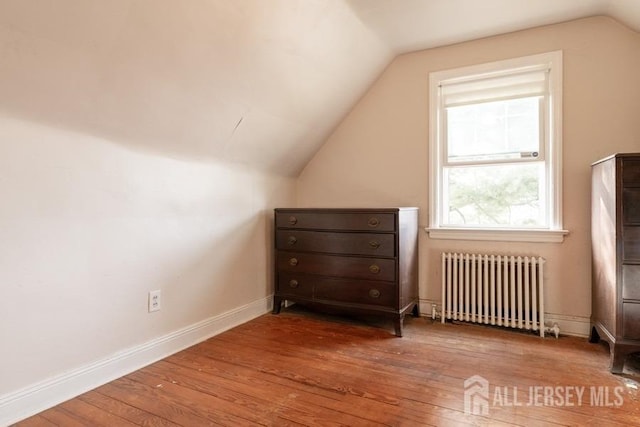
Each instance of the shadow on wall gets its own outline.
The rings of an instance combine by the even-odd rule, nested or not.
[[[273,291],[272,261],[273,257],[272,242],[272,213],[266,209],[233,224],[227,224],[223,232],[217,234],[214,240],[209,241],[207,247],[185,257],[183,265],[172,274],[168,274],[165,281],[160,287],[166,293],[164,297],[166,302],[182,307],[188,308],[188,316],[184,314],[172,324],[179,324],[186,326],[201,320],[260,299],[270,295]]]

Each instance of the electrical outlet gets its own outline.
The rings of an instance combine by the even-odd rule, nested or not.
[[[149,292],[148,301],[148,312],[152,312],[159,311],[161,308],[161,290],[155,290]]]

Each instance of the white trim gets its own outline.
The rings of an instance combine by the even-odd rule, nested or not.
[[[463,82],[469,80],[481,78],[489,78],[498,75],[507,75],[504,70],[511,69],[515,73],[530,71],[541,68],[537,64],[549,62],[549,55],[562,55],[562,50],[550,52],[503,60],[473,65],[446,70],[439,71],[431,73],[437,75],[438,80],[447,80],[454,83]]]
[[[425,227],[424,230],[428,233],[430,238],[435,239],[495,241],[531,242],[534,243],[562,243],[565,235],[570,232],[566,230],[548,230],[544,229],[540,230],[520,229],[484,229],[462,228],[435,228]]]
[[[440,225],[440,211],[438,208],[441,200],[442,176],[438,172],[440,169],[440,157],[442,148],[439,143],[441,127],[439,124],[441,119],[442,102],[441,91],[439,84],[441,78],[439,73],[429,73],[429,87],[430,91],[429,100],[429,164],[430,168],[429,173],[429,219],[431,228]]]
[[[581,337],[588,337],[590,332],[590,318],[583,316],[573,316],[550,313],[545,313],[545,323],[553,325],[555,323],[559,324],[560,334]]]
[[[545,313],[545,324],[550,325],[557,324],[562,335],[566,335],[580,337],[585,337],[589,336],[591,324],[590,323],[590,318],[585,316],[574,316],[549,313]],[[441,307],[442,303],[441,300],[420,299],[420,311],[422,316],[431,319],[432,307],[435,304],[437,313],[437,320],[440,321]],[[548,337],[553,337],[553,334],[549,334]]]
[[[429,74],[429,194],[429,233],[431,238],[448,239],[463,239],[460,232],[440,227],[442,220],[439,207],[443,205],[442,194],[442,177],[440,172],[443,163],[441,138],[443,102],[440,86],[443,82],[452,82],[465,81],[472,78],[490,77],[499,75],[507,70],[516,70],[543,65],[550,67],[549,82],[549,109],[548,116],[553,127],[545,129],[546,141],[552,140],[551,149],[544,147],[547,156],[546,161],[550,168],[547,172],[547,201],[549,205],[549,228],[542,233],[536,229],[529,232],[493,230],[467,232],[465,240],[488,240],[548,242],[562,242],[567,231],[562,229],[562,50],[552,52],[434,72]]]
[[[125,375],[248,321],[269,312],[273,302],[272,295],[194,324],[144,343],[119,352],[103,359],[78,367],[67,373],[50,378],[17,391],[0,396],[0,426],[12,424]]]
[[[549,81],[550,99],[549,108],[551,108],[549,115],[551,119],[550,123],[553,127],[547,130],[552,141],[553,141],[552,148],[547,154],[552,158],[548,158],[549,164],[553,168],[548,176],[552,179],[554,192],[550,195],[549,200],[553,205],[550,211],[551,215],[550,222],[551,229],[562,229],[563,225],[562,185],[562,167],[563,163],[562,154],[562,148],[563,142],[562,135],[562,109],[563,103],[562,99],[563,87],[563,60],[562,51],[549,52],[550,61],[554,64],[550,72]]]

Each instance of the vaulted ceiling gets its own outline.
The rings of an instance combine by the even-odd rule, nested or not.
[[[640,31],[640,1],[616,0],[165,0],[1,0],[0,5],[0,113],[102,137],[135,149],[200,160],[215,159],[241,163],[261,170],[290,175],[297,174],[363,93],[397,54],[594,15],[608,15]]]

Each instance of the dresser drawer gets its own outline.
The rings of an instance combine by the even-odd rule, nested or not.
[[[622,193],[623,203],[622,213],[624,225],[640,225],[640,188],[624,188]]]
[[[288,252],[278,251],[276,264],[279,272],[292,272],[313,274],[325,276],[337,276],[349,278],[354,278],[387,281],[392,281],[396,280],[395,259],[367,258],[339,256],[292,252]]]
[[[623,229],[623,262],[636,261],[640,261],[640,227],[636,226],[625,226]]]
[[[640,301],[640,265],[636,264],[627,264],[622,266],[622,298],[626,300],[636,300]]]
[[[324,302],[337,302],[392,307],[397,306],[397,289],[394,283],[330,277],[325,277],[303,274],[288,273],[279,275],[278,284],[278,290],[281,295],[309,299],[313,297],[313,301]]]
[[[622,177],[624,187],[631,186],[640,186],[640,160],[623,159],[622,168]]]
[[[341,279],[318,279],[314,287],[314,299],[318,301],[337,301],[347,303],[393,307],[398,305],[397,297],[398,291],[394,283],[375,281],[366,281],[360,280],[352,281]]]
[[[623,305],[623,336],[625,339],[640,340],[640,303],[625,302]]]
[[[318,212],[291,211],[287,212],[276,212],[275,217],[276,228],[290,228],[307,229],[330,230],[373,231],[395,231],[396,227],[396,221],[395,214],[375,212],[368,213],[360,212],[342,212],[338,213],[332,212]]]
[[[276,291],[283,296],[290,296],[308,298],[312,298],[313,294],[313,287],[314,283],[307,277],[301,274],[293,273],[282,273],[278,275],[278,281],[276,285]]]
[[[340,254],[371,255],[385,257],[395,257],[395,236],[391,234],[332,232],[291,230],[278,230],[276,233],[276,248],[286,250],[320,252]]]

